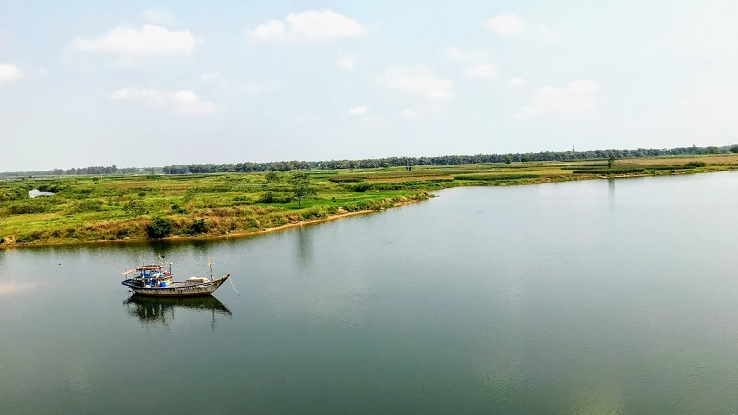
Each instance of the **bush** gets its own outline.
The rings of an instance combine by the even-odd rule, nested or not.
[[[365,192],[373,187],[372,186],[372,185],[368,183],[362,182],[363,183],[359,183],[353,186],[353,191],[358,192]]]
[[[8,188],[0,189],[0,202],[4,201],[8,201],[28,199],[28,192],[26,189],[19,187]]]
[[[147,225],[146,228],[147,235],[151,238],[162,238],[168,236],[171,232],[172,225],[168,220],[158,217],[152,218],[152,222]]]
[[[41,239],[45,236],[45,233],[41,231],[36,230],[29,233],[28,234],[20,235],[16,238],[16,242],[21,243],[25,243],[35,241]]]
[[[43,213],[49,211],[50,205],[47,201],[43,200],[30,199],[30,200],[19,201],[10,205],[8,208],[8,213],[17,215],[22,214],[26,214]]]
[[[206,233],[207,231],[207,226],[204,220],[205,219],[194,219],[188,230],[190,234],[199,234]]]
[[[93,212],[102,211],[102,201],[96,200],[82,200],[73,205],[71,209],[72,213]]]
[[[132,200],[127,203],[123,208],[125,212],[133,214],[137,216],[142,215],[146,213],[146,209],[142,202]]]
[[[684,167],[689,168],[705,167],[706,165],[706,163],[702,161],[692,161],[690,162],[685,164]]]
[[[292,196],[288,194],[281,192],[275,192],[268,189],[258,200],[258,202],[263,203],[288,203],[292,200]]]
[[[37,186],[37,190],[41,191],[42,192],[48,192],[57,193],[64,189],[64,186],[63,186],[58,183],[44,183],[46,184],[41,184]]]

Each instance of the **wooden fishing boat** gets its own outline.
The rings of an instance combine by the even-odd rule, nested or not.
[[[171,264],[168,271],[163,271],[161,265],[144,265],[121,273],[128,278],[121,282],[123,286],[128,286],[135,295],[162,297],[179,297],[202,296],[210,295],[226,281],[230,277],[230,273],[217,278],[212,278],[212,263],[208,262],[211,267],[211,277],[191,277],[183,281],[172,281]]]

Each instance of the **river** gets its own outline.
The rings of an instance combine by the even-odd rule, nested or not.
[[[0,414],[99,414],[166,413],[188,414],[277,413],[323,414],[330,413],[729,414],[738,413],[738,277],[735,250],[738,231],[738,173],[725,173],[503,187],[448,189],[429,201],[378,213],[242,239],[131,244],[107,244],[0,251]],[[231,273],[234,287],[227,283],[209,300],[179,301],[131,300],[119,273],[143,262],[151,262],[161,253],[180,277],[209,273],[206,260],[212,257],[214,274]]]

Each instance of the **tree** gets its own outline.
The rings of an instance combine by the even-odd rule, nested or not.
[[[511,164],[512,160],[512,156],[510,155],[505,155],[504,158],[504,162],[507,164]]]
[[[265,174],[265,178],[267,182],[268,183],[272,183],[278,181],[279,177],[277,172],[273,171],[270,171]]]
[[[616,159],[613,153],[611,152],[608,159],[608,170],[612,168]]]
[[[291,186],[291,190],[293,197],[298,198],[298,206],[301,207],[301,201],[303,197],[313,194],[317,191],[310,186],[310,175],[306,172],[302,172],[298,171],[294,172],[288,181]]]

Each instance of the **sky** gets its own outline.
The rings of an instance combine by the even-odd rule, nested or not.
[[[43,170],[113,164],[123,168],[196,163],[223,163],[376,158],[380,157],[522,152],[721,145],[738,144],[738,2],[732,0],[512,1],[284,1],[42,1],[0,1],[0,171]]]

